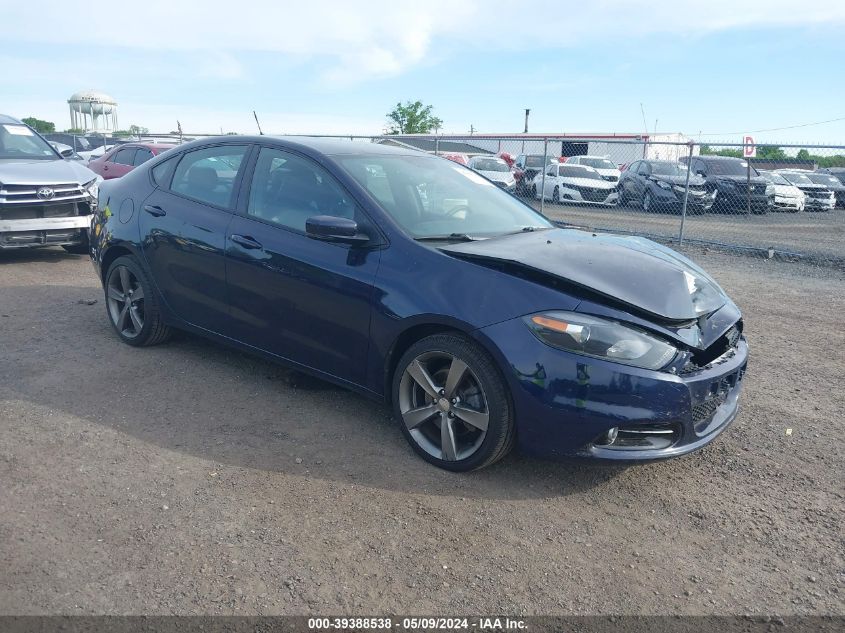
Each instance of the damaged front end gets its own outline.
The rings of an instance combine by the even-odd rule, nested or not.
[[[97,177],[85,183],[65,182],[0,183],[0,248],[4,249],[56,245],[66,246],[83,245],[87,243],[87,232],[97,205],[98,187],[101,178]]]

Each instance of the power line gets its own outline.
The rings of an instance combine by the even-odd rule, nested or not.
[[[760,133],[795,129],[820,125],[837,122],[845,121],[845,117],[840,117],[838,118],[815,122],[781,127],[753,130],[748,133]],[[737,134],[743,134],[749,131],[714,133],[699,133],[699,136],[727,136]]]

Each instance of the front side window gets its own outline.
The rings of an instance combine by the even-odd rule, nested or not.
[[[307,219],[314,216],[324,215],[356,219],[356,207],[353,200],[328,172],[314,162],[301,156],[278,149],[265,147],[260,150],[251,186],[247,213],[253,217],[305,233]],[[382,176],[376,172],[369,172],[367,176],[375,180]]]
[[[170,189],[175,192],[202,202],[225,208],[231,208],[235,182],[248,148],[246,145],[226,145],[190,151],[183,155],[175,170]]]
[[[551,224],[538,213],[474,171],[427,155],[340,155],[335,158],[349,174],[378,200],[382,208],[413,238],[429,238],[459,234],[474,236],[493,236],[522,230],[526,227],[551,228]],[[372,188],[376,182],[379,189]]]

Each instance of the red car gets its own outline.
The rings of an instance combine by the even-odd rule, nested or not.
[[[153,143],[127,143],[116,146],[100,157],[88,163],[88,168],[101,176],[106,180],[120,177],[157,155],[173,147],[173,144]]]
[[[467,167],[469,163],[469,159],[467,155],[462,153],[442,153],[441,156],[446,159],[451,160]]]

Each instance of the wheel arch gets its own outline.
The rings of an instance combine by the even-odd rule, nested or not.
[[[110,266],[119,257],[128,255],[137,257],[137,252],[124,243],[117,243],[112,245],[102,254],[100,268],[101,282],[105,283],[107,273]],[[139,265],[143,266],[143,262],[139,260]]]
[[[480,330],[458,320],[442,318],[427,320],[410,324],[396,336],[385,357],[384,368],[384,399],[388,405],[392,405],[392,384],[395,371],[399,361],[406,351],[419,340],[435,334],[460,334],[479,345],[493,360],[494,364],[510,390],[511,386],[505,375],[502,365],[503,356],[487,336],[478,336]],[[508,394],[509,400],[512,394]]]

